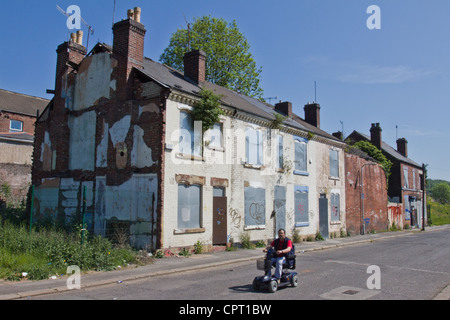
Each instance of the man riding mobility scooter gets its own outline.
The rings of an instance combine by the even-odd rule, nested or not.
[[[274,241],[269,248],[264,250],[266,252],[265,260],[257,260],[257,269],[266,271],[265,272],[264,276],[257,276],[253,281],[253,289],[258,290],[262,287],[268,287],[269,292],[273,293],[277,291],[279,287],[283,287],[291,285],[295,288],[298,284],[298,276],[296,272],[292,272],[288,271],[296,268],[296,258],[294,246],[289,239],[285,237],[285,233],[283,229],[279,229],[279,238]],[[272,267],[279,268],[273,277],[271,274]],[[291,248],[287,247],[289,243]]]

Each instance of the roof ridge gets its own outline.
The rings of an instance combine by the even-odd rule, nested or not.
[[[0,91],[4,91],[3,92],[12,94],[19,95],[24,97],[33,98],[45,101],[49,101],[47,102],[51,101],[48,99],[36,96],[29,95],[21,93],[8,90],[4,89],[1,89],[0,87]]]

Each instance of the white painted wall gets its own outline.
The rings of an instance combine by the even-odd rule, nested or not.
[[[212,187],[210,183],[212,177],[229,179],[229,187],[225,190],[228,202],[227,223],[228,236],[238,243],[243,232],[248,232],[252,241],[272,239],[276,233],[274,222],[270,217],[274,206],[274,189],[276,184],[286,186],[286,230],[288,235],[292,235],[295,222],[294,193],[294,186],[306,186],[310,189],[308,194],[309,206],[309,225],[296,228],[300,235],[315,235],[318,229],[318,201],[320,193],[326,192],[328,198],[331,189],[341,191],[341,219],[344,219],[345,202],[344,183],[343,179],[344,171],[343,149],[339,152],[341,180],[329,179],[329,145],[313,140],[309,141],[307,145],[308,175],[293,175],[293,168],[288,172],[278,172],[276,168],[277,157],[275,135],[278,131],[263,126],[224,116],[222,121],[224,132],[224,151],[214,151],[205,146],[204,151],[204,161],[198,160],[184,159],[178,156],[180,112],[191,109],[186,104],[168,100],[166,118],[166,159],[164,177],[163,248],[174,247],[191,246],[198,241],[208,244],[212,243]],[[174,178],[178,174],[202,176],[206,178],[202,196],[202,218],[201,225],[205,232],[176,234],[178,210],[178,185]],[[244,212],[245,199],[244,192],[246,184],[265,188],[265,224],[257,226],[246,226]],[[263,150],[263,166],[246,166],[245,130],[247,126],[262,130],[264,139]],[[293,164],[295,155],[294,138],[291,134],[281,133],[283,137],[283,151],[285,159]],[[335,226],[330,226],[330,231],[345,226],[345,220]]]

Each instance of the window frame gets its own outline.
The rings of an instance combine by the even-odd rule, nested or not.
[[[297,175],[302,175],[307,176],[309,175],[308,168],[308,139],[297,136],[294,136],[294,168],[293,173]],[[304,151],[304,171],[302,167],[297,169],[297,163],[301,163],[297,158],[297,154],[296,150],[297,148],[297,144],[298,144],[303,147]]]
[[[203,160],[203,149],[202,136],[203,138],[201,127],[199,131],[200,137],[200,142],[196,133],[196,122],[192,117],[190,110],[182,109],[184,110],[180,110],[179,127],[180,133],[179,131],[178,149],[179,147],[177,156],[188,159],[195,160]],[[187,147],[187,141],[183,141],[180,139],[189,137],[190,139],[189,149],[185,151],[184,147]],[[189,120],[190,124],[189,128],[184,128],[184,121]],[[189,153],[185,152],[189,150]]]
[[[9,130],[9,132],[13,133],[16,132],[23,132],[24,122],[19,120],[14,119],[10,119]],[[20,129],[14,129],[12,126],[13,122],[20,124]]]
[[[264,166],[264,131],[260,128],[255,128],[251,126],[246,126],[245,131],[245,145],[246,159],[245,164],[256,168],[260,168]],[[254,137],[256,137],[256,151],[255,153],[250,153],[250,131],[255,133]],[[256,157],[256,163],[249,161],[255,157]],[[252,154],[251,158],[249,156]],[[253,154],[257,155],[255,156]]]
[[[202,226],[203,216],[203,185],[199,184],[193,184],[189,185],[184,183],[179,183],[177,186],[178,197],[177,204],[177,224],[176,228],[177,228],[175,233],[185,233],[190,231],[195,232],[201,232],[205,230]],[[181,223],[180,218],[183,220],[183,211],[179,209],[183,208],[180,204],[180,190],[186,190],[193,187],[198,188],[199,196],[198,210],[198,225],[191,226],[193,220],[191,212],[189,210],[189,223]],[[192,203],[193,202],[189,201],[189,209],[192,209]],[[195,215],[194,218],[195,220],[197,218]],[[194,222],[197,223],[197,221]]]
[[[307,186],[296,186],[298,185],[294,186],[294,217],[295,227],[305,227],[310,226],[309,213],[309,187]],[[301,213],[296,209],[299,209],[299,205],[297,201],[296,194],[299,194],[297,193],[306,194],[306,212]],[[306,219],[299,219],[300,215],[304,215],[302,214],[306,214]],[[305,207],[305,204],[301,205]]]
[[[335,179],[340,179],[339,160],[339,150],[331,149],[329,149],[329,170],[330,178]],[[332,156],[332,152],[336,154],[335,160],[333,160]],[[338,175],[333,175],[333,166]]]

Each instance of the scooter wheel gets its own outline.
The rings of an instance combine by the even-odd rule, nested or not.
[[[297,275],[295,275],[291,278],[291,282],[290,280],[292,286],[295,287],[299,286],[298,285],[299,280]]]
[[[278,284],[277,281],[273,281],[275,280],[271,281],[270,282],[268,288],[269,292],[274,293],[276,292],[278,288]]]
[[[260,286],[256,279],[255,280],[254,278],[253,283],[252,285],[254,290],[259,291],[260,287]]]

